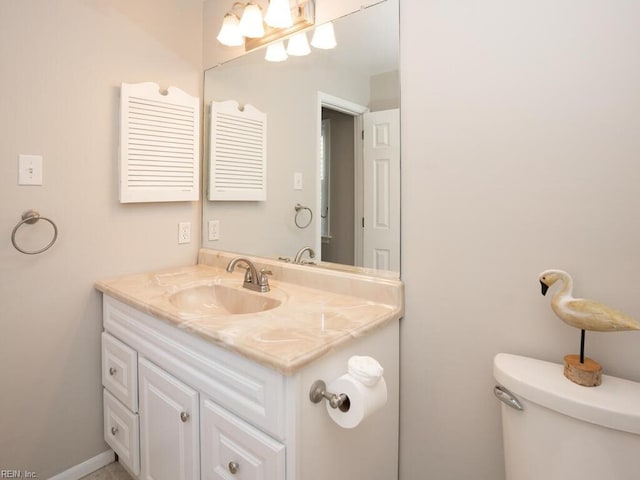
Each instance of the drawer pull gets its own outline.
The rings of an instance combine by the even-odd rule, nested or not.
[[[118,427],[114,426],[112,426],[111,429],[111,433],[114,437],[118,432]]]
[[[236,462],[231,461],[228,465],[228,469],[231,474],[235,474],[238,472],[239,468],[239,464]]]
[[[117,372],[117,369],[114,367],[110,367],[109,370],[109,374],[110,376],[114,376]]]
[[[184,412],[184,411],[180,413],[180,418],[183,423],[186,423],[188,420],[190,416],[188,412]]]

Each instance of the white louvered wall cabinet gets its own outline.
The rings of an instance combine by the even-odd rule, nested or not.
[[[123,83],[121,87],[120,190],[120,203],[180,201],[197,201],[199,197],[199,151],[200,115],[199,98],[191,96],[176,87],[169,87],[164,95],[156,83],[148,82],[135,84]]]

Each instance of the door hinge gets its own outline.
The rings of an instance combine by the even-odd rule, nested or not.
[[[365,226],[365,219],[366,218],[362,217],[362,228],[366,227]]]
[[[361,137],[363,141],[364,139],[364,130],[361,131]]]

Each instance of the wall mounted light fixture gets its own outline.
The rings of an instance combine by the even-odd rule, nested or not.
[[[295,0],[295,5],[291,6],[290,0],[268,0],[266,11],[263,19],[261,6],[254,2],[261,0],[253,0],[248,3],[235,2],[228,13],[224,17],[217,40],[224,45],[231,46],[239,46],[244,44],[246,52],[299,33],[315,25],[315,0]],[[308,43],[306,38],[299,37],[295,40],[290,40],[290,55],[299,55],[308,50]]]
[[[268,0],[268,6],[263,20],[261,6],[253,2],[260,0],[254,0],[247,3],[235,2],[228,13],[224,16],[222,24],[217,40],[224,45],[231,46],[245,46],[245,52],[267,45],[265,60],[275,62],[285,61],[289,55],[296,56],[308,55],[311,51],[305,30],[315,25],[315,0],[295,0],[295,6],[291,6],[290,0]],[[332,22],[328,22],[315,28],[311,43],[314,48],[323,49],[335,48],[337,44]],[[286,49],[283,39],[288,39]]]

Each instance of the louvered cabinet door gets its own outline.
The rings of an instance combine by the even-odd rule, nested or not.
[[[199,199],[199,179],[200,111],[199,100],[174,87],[169,87],[166,94],[161,93],[158,85],[151,82],[135,84],[121,84],[120,144],[120,203],[140,202],[193,201]]]
[[[210,107],[211,118],[210,133],[209,189],[208,196],[209,200],[246,201],[266,201],[266,170],[267,164],[266,149],[267,115],[250,105],[244,105],[241,111],[238,102],[231,100],[223,102],[211,102]]]
[[[200,479],[199,452],[199,416],[198,393],[149,361],[143,358],[139,362],[140,399],[139,406],[141,452],[141,478],[145,480],[196,480]]]

